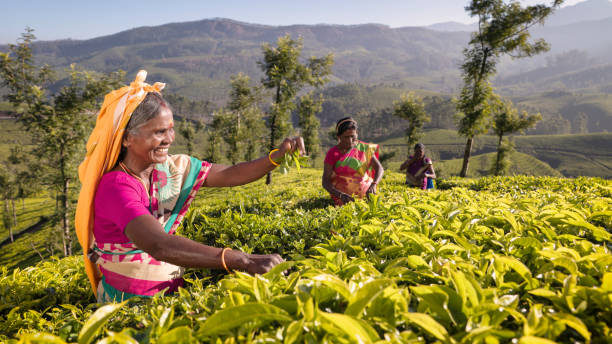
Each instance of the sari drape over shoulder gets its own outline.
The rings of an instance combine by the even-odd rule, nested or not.
[[[98,265],[103,275],[101,286],[98,290],[98,301],[103,302],[114,301],[118,302],[133,296],[140,296],[149,297],[163,290],[172,292],[182,285],[183,268],[175,265],[157,260],[147,253],[141,250],[132,242],[113,239],[108,240],[96,233],[96,240],[90,253],[90,259]],[[152,185],[149,195],[149,209],[151,213],[160,223],[166,233],[171,234],[175,233],[197,192],[207,177],[211,164],[186,155],[170,155],[164,163],[155,165],[151,177]],[[97,242],[99,238],[107,242]],[[96,203],[101,201],[96,198]]]
[[[332,147],[328,152],[325,159],[325,163],[332,165],[333,171],[331,178],[332,185],[337,189],[347,194],[361,198],[365,197],[367,191],[374,180],[375,172],[374,168],[371,163],[373,157],[379,158],[379,146],[376,144],[372,144],[359,141],[354,148],[345,154],[342,154],[336,146]],[[342,201],[334,195],[330,195],[336,205],[343,205]]]

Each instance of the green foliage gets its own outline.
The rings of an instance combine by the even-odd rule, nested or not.
[[[210,117],[211,113],[216,109],[215,105],[209,101],[195,100],[190,99],[183,95],[170,93],[165,92],[164,95],[164,99],[168,101],[172,106],[175,116],[179,116],[183,118],[187,118],[197,122],[201,121]]]
[[[426,192],[404,187],[402,174],[388,173],[380,186],[379,196],[335,208],[320,187],[320,170],[302,169],[299,174],[279,175],[280,182],[270,187],[261,181],[239,188],[202,190],[180,228],[182,235],[213,245],[233,247],[250,252],[279,252],[288,260],[264,275],[251,276],[240,272],[228,275],[221,271],[190,270],[187,287],[170,296],[158,295],[150,299],[133,299],[122,305],[101,306],[93,302],[80,257],[70,257],[16,272],[0,270],[0,326],[0,341],[46,340],[50,342],[105,341],[150,343],[157,342],[379,342],[427,342],[466,343],[516,342],[606,343],[612,326],[612,284],[610,242],[612,189],[609,181],[595,178],[568,179],[520,176],[438,180],[438,190]]]
[[[502,164],[507,163],[507,170],[505,175],[515,176],[516,175],[545,176],[562,177],[563,175],[545,162],[537,159],[532,156],[512,150],[502,152]],[[468,172],[468,178],[474,178],[493,175],[491,169],[492,161],[496,161],[498,155],[496,151],[491,153],[473,155],[471,161],[472,168]],[[462,159],[457,158],[433,163],[438,175],[438,168],[443,171],[443,176],[458,176],[462,166]],[[505,140],[501,148],[505,149]]]
[[[517,132],[523,132],[527,129],[533,127],[541,118],[541,114],[529,115],[525,110],[519,115],[517,110],[510,101],[504,101],[500,99],[495,104],[493,112],[493,131],[499,139],[498,143],[497,156],[492,165],[492,174],[497,176],[506,174],[509,167],[508,155],[514,150],[514,145],[510,140],[503,141],[503,136],[509,134]]]
[[[317,100],[311,92],[305,95],[300,97],[297,105],[298,121],[298,125],[301,130],[301,135],[303,138],[306,151],[312,159],[314,161],[318,155],[320,148],[319,132],[320,124],[319,120],[316,116],[322,109],[323,98],[321,94]]]
[[[490,174],[496,176],[508,175],[509,170],[511,166],[511,161],[510,157],[514,150],[514,142],[506,138],[499,142],[496,155],[492,163]]]
[[[262,80],[262,85],[274,92],[272,104],[268,113],[267,124],[270,131],[268,149],[272,150],[276,148],[277,141],[286,135],[290,130],[289,115],[291,110],[295,107],[294,99],[299,91],[305,86],[319,87],[327,83],[333,61],[333,55],[329,54],[323,57],[311,57],[305,65],[299,62],[303,46],[302,39],[294,40],[289,35],[278,38],[276,48],[267,43],[262,46],[264,56],[259,64],[265,76]],[[271,174],[267,175],[267,182],[271,183]]]
[[[517,58],[524,57],[529,57],[549,49],[544,39],[531,43],[527,40],[530,38],[529,28],[538,23],[542,23],[547,16],[552,13],[553,9],[561,5],[564,0],[555,0],[551,6],[541,5],[527,6],[523,8],[519,2],[513,1],[506,3],[502,0],[495,0],[487,1],[472,0],[465,10],[473,17],[478,17],[478,30],[473,33],[468,47],[464,51],[464,62],[461,67],[464,84],[456,109],[460,112],[459,133],[467,138],[463,165],[460,175],[466,177],[474,137],[483,133],[487,129],[488,121],[491,111],[489,101],[492,91],[488,81],[495,73],[498,60],[502,55],[510,55]]]
[[[250,78],[241,73],[232,78],[231,85],[230,100],[227,106],[227,110],[221,110],[215,116],[220,126],[220,134],[227,145],[227,157],[232,164],[238,163],[241,159],[250,160],[254,159],[261,146],[264,136],[263,118],[259,105],[262,97],[260,88],[249,86]]]
[[[309,156],[301,156],[299,150],[295,150],[291,153],[286,153],[283,157],[279,163],[279,173],[287,174],[293,164],[298,172],[303,167],[308,167]]]
[[[178,129],[179,134],[185,139],[187,146],[186,145],[187,153],[188,155],[192,156],[193,154],[193,142],[195,135],[196,131],[192,123],[187,120],[184,120],[180,122]]]
[[[423,99],[417,96],[413,93],[409,93],[401,96],[400,101],[394,102],[394,106],[393,115],[408,121],[409,125],[406,131],[407,147],[412,147],[418,142],[422,136],[422,128],[425,122],[431,122],[431,118],[426,114]]]
[[[225,118],[225,113],[221,112],[217,112],[217,113],[213,115],[213,118],[207,129],[208,137],[208,144],[206,148],[205,153],[204,160],[214,163],[221,163],[221,141],[223,140],[222,133],[224,128]]]
[[[31,44],[35,37],[31,29],[27,29],[18,45],[9,45],[9,53],[0,54],[0,75],[9,92],[6,97],[16,109],[20,121],[33,138],[35,146],[32,153],[37,158],[32,160],[35,164],[41,177],[37,182],[51,187],[59,194],[61,201],[57,217],[61,222],[65,256],[72,253],[72,240],[69,222],[70,211],[71,185],[76,179],[76,166],[82,157],[86,135],[90,132],[92,121],[91,113],[98,108],[102,95],[118,86],[125,73],[117,72],[97,77],[91,73],[78,70],[73,64],[68,72],[70,76],[68,84],[60,89],[56,94],[49,96],[45,85],[52,81],[51,69],[46,66],[40,68],[35,66],[32,55]]]

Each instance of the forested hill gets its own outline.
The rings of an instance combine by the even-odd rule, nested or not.
[[[194,98],[222,102],[226,95],[230,76],[242,72],[256,79],[262,75],[256,62],[262,58],[261,45],[265,42],[274,43],[279,36],[287,34],[304,39],[304,56],[334,53],[333,81],[337,83],[354,82],[366,84],[400,84],[407,88],[432,90],[437,92],[454,93],[460,87],[459,66],[463,58],[461,54],[469,39],[468,31],[447,32],[421,27],[392,28],[377,24],[349,25],[308,25],[272,26],[244,23],[228,19],[217,18],[197,21],[136,28],[111,35],[87,40],[67,40],[36,42],[35,51],[38,60],[60,69],[75,63],[85,68],[101,71],[126,70],[130,79],[138,69],[145,68],[150,72],[150,80],[166,81],[172,91]],[[503,61],[498,67],[499,77],[495,82],[502,93],[517,95],[562,88],[570,90],[605,92],[612,88],[612,81],[604,76],[612,73],[612,36],[601,34],[612,31],[612,12],[609,18],[600,18],[608,13],[605,0],[590,0],[582,4],[591,4],[589,11],[599,13],[599,18],[585,15],[585,5],[569,6],[558,11],[561,17],[574,15],[582,21],[550,20],[552,24],[534,29],[534,38],[543,38],[551,43],[552,52],[535,58]],[[0,46],[0,51],[5,51],[7,46]],[[534,72],[539,78],[533,79]]]
[[[278,27],[251,24],[225,19],[208,19],[200,21],[170,24],[154,27],[142,27],[103,37],[82,41],[69,40],[37,43],[35,52],[42,62],[57,66],[64,66],[75,63],[94,70],[108,71],[120,68],[132,73],[141,68],[149,69],[151,81],[161,79],[179,88],[186,85],[195,85],[206,88],[216,88],[220,82],[227,83],[231,75],[243,72],[255,77],[260,76],[257,62],[262,56],[261,44],[265,42],[274,43],[279,36],[289,34],[293,37],[302,37],[304,41],[304,56],[320,55],[332,52],[335,56],[334,79],[337,83],[350,82],[372,83],[386,81],[406,81],[416,77],[427,79],[427,83],[416,82],[414,86],[443,90],[453,88],[457,83],[445,75],[456,76],[462,50],[468,41],[469,33],[446,33],[413,27],[393,29],[383,25],[371,24],[349,26],[329,25],[298,25]]]

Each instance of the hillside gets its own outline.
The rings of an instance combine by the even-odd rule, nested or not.
[[[432,89],[450,89],[456,85],[457,79],[453,81],[460,53],[468,38],[467,33],[442,33],[415,27],[392,29],[383,25],[369,24],[349,26],[333,25],[298,25],[278,27],[244,23],[226,19],[207,19],[201,21],[169,24],[156,27],[143,27],[85,41],[66,41],[40,42],[36,44],[36,55],[42,62],[57,66],[66,66],[71,63],[77,63],[87,68],[102,71],[121,69],[127,70],[129,75],[142,68],[149,70],[149,79],[167,82],[174,92],[180,92],[192,97],[207,97],[211,99],[222,96],[230,76],[242,72],[258,80],[261,74],[256,62],[261,58],[261,45],[265,42],[274,43],[278,37],[287,34],[304,39],[304,56],[334,53],[335,61],[333,72],[336,82],[373,82],[406,80],[425,75],[427,82],[424,87]]]
[[[563,177],[563,175],[546,163],[539,160],[530,155],[518,152],[514,152],[510,157],[511,165],[507,175],[549,176],[556,177]],[[467,177],[481,177],[490,175],[491,166],[497,153],[489,153],[472,156],[470,160],[470,165]],[[458,176],[461,170],[463,159],[454,159],[442,161],[436,165],[437,169],[443,172],[444,176]]]
[[[513,136],[516,151],[527,154],[543,162],[567,177],[584,176],[598,176],[604,178],[612,178],[612,133],[601,133],[597,134],[547,135],[527,135]],[[462,158],[465,145],[465,139],[459,136],[455,130],[427,130],[422,141],[427,147],[427,154],[437,161],[451,160]],[[498,139],[494,136],[484,135],[475,139],[472,152],[472,156],[495,152]],[[398,137],[379,142],[385,151],[397,151],[393,161],[398,162],[406,157],[406,145],[403,137]],[[480,169],[484,171],[488,169],[484,163]],[[547,175],[556,175],[554,174],[543,173]]]
[[[454,117],[456,110],[451,94],[439,93],[423,90],[411,90],[401,83],[389,85],[378,85],[368,86],[356,84],[346,84],[328,87],[321,92],[325,100],[322,112],[318,114],[322,127],[328,127],[334,124],[337,119],[350,115],[356,118],[363,130],[360,135],[369,140],[384,140],[391,137],[403,135],[408,122],[393,117],[391,110],[394,102],[399,100],[402,94],[413,91],[424,100],[425,110],[431,118],[431,122],[425,123],[424,128],[456,129]],[[532,92],[528,95],[509,97],[519,109],[541,114],[543,118],[534,129],[530,130],[529,134],[561,134],[599,132],[612,132],[612,98],[609,93],[587,93],[560,90],[545,92]]]
[[[612,179],[612,133],[593,133],[591,134],[538,135],[523,135],[513,136],[517,152],[528,154],[544,163],[566,176],[595,176]],[[383,152],[395,152],[395,156],[391,159],[392,166],[401,163],[406,156],[406,148],[404,134],[405,123],[392,117],[388,112],[382,120],[376,117],[372,118],[372,122],[378,122],[391,134],[377,135],[368,134],[368,124],[360,123],[360,139],[381,144]],[[462,157],[465,143],[465,139],[459,136],[455,129],[439,129],[432,128],[426,129],[422,142],[427,146],[428,154],[437,161],[458,159]],[[30,143],[28,136],[23,134],[18,124],[13,120],[0,120],[0,163],[5,162],[14,144],[26,145]],[[472,152],[475,156],[496,151],[497,137],[484,135],[476,138]],[[323,153],[335,143],[327,133],[328,127],[337,117],[322,118],[321,141]],[[193,144],[195,156],[202,158],[207,146],[207,132],[201,131],[196,134]],[[170,150],[172,154],[186,153],[186,144],[182,136],[178,135]],[[336,116],[345,112],[336,113],[329,107],[325,113]],[[535,175],[556,175],[547,171]],[[315,164],[321,166],[321,155]],[[528,175],[534,174],[524,171]],[[392,91],[392,95],[398,94]]]
[[[453,93],[461,86],[458,67],[463,59],[462,52],[469,39],[469,31],[440,31],[436,29],[453,25],[393,28],[378,24],[348,25],[308,25],[270,26],[240,22],[229,19],[217,18],[197,21],[136,28],[88,40],[67,40],[36,42],[35,47],[36,58],[61,70],[74,63],[93,70],[102,71],[127,70],[129,79],[141,68],[149,70],[151,80],[159,80],[167,83],[170,91],[194,98],[221,103],[225,100],[230,76],[243,71],[257,81],[262,75],[256,62],[261,59],[261,44],[274,43],[278,37],[287,34],[304,39],[304,56],[334,53],[333,82],[337,84],[357,82],[369,85],[383,83],[404,83],[406,87]],[[552,50],[547,54],[528,59],[513,60],[504,58],[498,66],[501,90],[510,94],[526,94],[535,89],[540,91],[562,86],[571,90],[587,88],[600,91],[610,86],[609,78],[602,77],[599,71],[612,63],[610,47],[612,38],[600,32],[612,32],[612,16],[605,17],[608,10],[600,0],[589,0],[590,7],[583,4],[569,6],[558,11],[558,15],[578,21],[554,20],[533,30],[533,39],[543,38],[551,44]],[[553,66],[550,61],[573,50],[586,56],[588,64]],[[529,73],[538,70],[547,80],[563,74],[565,78],[545,82],[541,79],[532,80],[525,76],[514,78],[517,74]],[[0,51],[5,51],[7,46],[0,46]]]

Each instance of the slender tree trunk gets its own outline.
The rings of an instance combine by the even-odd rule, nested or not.
[[[65,238],[65,255],[68,256],[72,255],[72,242],[70,230],[69,209],[68,198],[69,180],[65,178],[63,187],[62,204],[62,212],[63,212],[62,216],[63,218],[62,222],[63,230],[63,234]]]
[[[494,175],[496,176],[500,175],[500,169],[501,151],[502,139],[502,135],[499,136],[499,137],[497,153],[495,167]]]
[[[469,160],[473,143],[473,137],[469,137],[466,144],[463,161],[462,169],[460,173],[460,177],[466,177],[469,163]]]
[[[270,140],[270,144],[269,149],[270,151],[274,149],[274,142],[275,128],[275,124],[276,116],[277,115],[273,114],[271,120]],[[271,172],[269,172],[266,177],[266,183],[267,185],[271,184]]]
[[[10,216],[9,214],[10,212],[9,207],[8,200],[5,199],[4,202],[4,206],[5,210],[4,211],[4,215],[3,220],[6,226],[8,227],[9,235],[11,242],[14,242],[13,233],[11,224],[10,220]]]
[[[474,83],[473,96],[472,100],[476,99],[476,90],[479,84],[479,83],[483,81],[485,72],[486,62],[490,54],[490,50],[483,47],[483,58],[480,66],[480,70]],[[468,138],[466,145],[465,150],[462,169],[460,173],[460,177],[466,177],[469,164],[469,158],[470,158],[473,141],[473,136]],[[481,45],[484,46],[484,42],[481,42]]]
[[[13,227],[17,227],[17,220],[15,204],[15,200],[13,199],[11,199],[11,203],[13,219]]]
[[[269,149],[270,151],[274,149],[275,149],[275,138],[276,124],[276,120],[277,114],[273,113],[271,118],[270,125],[270,144]],[[278,105],[280,100],[280,86],[277,86],[275,103]],[[269,172],[266,177],[266,183],[267,185],[271,184],[271,172]]]
[[[70,233],[70,222],[68,216],[68,210],[69,206],[68,202],[69,190],[69,180],[67,176],[66,169],[66,162],[64,156],[63,151],[60,151],[60,168],[61,178],[63,182],[62,189],[60,209],[60,212],[62,220],[62,231],[64,254],[66,256],[72,255],[72,245]]]
[[[41,259],[41,261],[45,261],[45,259],[43,255],[41,253],[34,245],[31,241],[30,244],[30,245],[34,251],[38,254]]]

